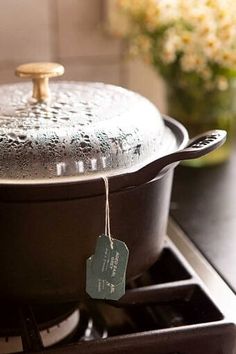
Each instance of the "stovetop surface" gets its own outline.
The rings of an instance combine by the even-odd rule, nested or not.
[[[232,288],[236,293],[236,263],[235,261],[236,249],[236,152],[236,145],[229,161],[223,164],[216,166],[200,168],[194,168],[178,166],[175,171],[171,207],[171,214],[187,235]]]
[[[27,306],[15,309],[20,326],[20,334],[22,338],[23,348],[28,353],[68,354],[107,353],[125,354],[138,352],[148,354],[236,354],[236,297],[220,278],[196,251],[175,225],[171,223],[168,231],[171,237],[166,237],[163,251],[160,257],[153,267],[139,278],[127,284],[127,290],[125,295],[118,303],[89,300],[82,304],[71,304],[62,308],[33,307]],[[65,322],[64,313],[71,317],[74,311],[78,311],[78,324],[63,342],[45,350],[39,330],[45,330],[46,325],[41,323],[41,319],[52,328],[56,326],[54,320],[50,323],[49,318],[59,316],[60,324]],[[1,340],[9,341],[11,337],[11,332],[1,332],[1,321],[0,324],[0,351],[1,349]],[[194,265],[196,271],[191,267],[190,262]],[[13,335],[17,335],[15,326]],[[204,281],[200,280],[201,275]]]

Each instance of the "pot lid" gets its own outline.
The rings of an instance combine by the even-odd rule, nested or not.
[[[65,71],[61,65],[54,63],[34,63],[19,66],[16,71],[17,75],[21,77],[32,78],[33,84],[33,95],[31,82],[8,85],[1,85],[0,91],[0,179],[13,181],[26,180],[39,180],[67,176],[79,178],[88,178],[96,176],[119,174],[130,170],[134,170],[176,149],[176,140],[173,133],[166,127],[158,109],[149,101],[138,94],[117,86],[100,83],[76,82],[58,82],[50,83],[50,91],[48,84],[49,77],[59,76]]]

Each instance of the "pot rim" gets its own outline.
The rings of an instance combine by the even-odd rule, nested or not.
[[[104,178],[96,178],[88,180],[79,180],[66,178],[65,180],[59,179],[56,182],[52,181],[44,181],[44,183],[35,183],[35,181],[31,183],[0,183],[0,203],[28,203],[43,202],[70,201],[82,198],[90,198],[99,196],[105,194]],[[118,175],[108,178],[109,182],[109,194],[116,193],[125,191],[129,189],[137,188],[151,182],[161,178],[169,171],[174,169],[174,168],[178,163],[178,161],[167,166],[162,170],[157,172],[155,177],[144,182],[134,184],[130,183],[131,171],[122,175]],[[189,141],[188,133],[185,127],[180,123],[174,119],[166,116],[163,116],[165,123],[173,132],[175,134],[178,146],[177,151],[185,148]]]
[[[0,179],[0,186],[15,186],[13,187],[22,186],[42,186],[61,185],[65,185],[77,183],[88,183],[97,180],[102,180],[102,176],[92,175],[86,175],[84,178],[80,175],[79,177],[75,176],[70,176],[50,178],[38,179],[23,179],[19,180],[13,179]],[[189,140],[189,136],[187,131],[185,127],[178,121],[166,115],[162,115],[165,125],[170,128],[176,139],[177,144],[177,148],[172,152],[178,151],[184,148],[187,144]],[[136,172],[138,170],[146,165],[146,164],[135,165],[133,169],[131,168],[121,171],[121,173],[112,174],[112,170],[107,177],[108,179],[118,177]]]

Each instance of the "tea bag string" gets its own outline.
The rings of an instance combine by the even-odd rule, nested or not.
[[[111,235],[110,218],[110,214],[109,197],[109,185],[108,178],[104,176],[101,178],[103,178],[105,186],[105,236],[106,234],[109,238],[111,249],[113,249],[113,241]]]

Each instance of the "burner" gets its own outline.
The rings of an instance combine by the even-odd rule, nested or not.
[[[107,337],[107,332],[104,326],[104,322],[99,322],[98,318],[93,318],[84,305],[79,306],[63,305],[55,305],[39,306],[18,308],[2,309],[0,319],[0,354],[13,353],[27,351],[38,351],[39,349],[53,346],[64,345],[71,342],[86,341]]]
[[[80,313],[79,309],[74,309],[69,311],[64,307],[57,309],[50,306],[51,307],[36,307],[33,309],[34,315],[38,325],[39,332],[42,344],[45,348],[61,342],[73,334],[79,323],[80,319]],[[22,309],[11,308],[9,309],[4,308],[0,312],[1,313],[0,320],[0,354],[4,354],[18,352],[23,352],[23,343],[21,335],[21,329],[20,318],[22,315]]]

